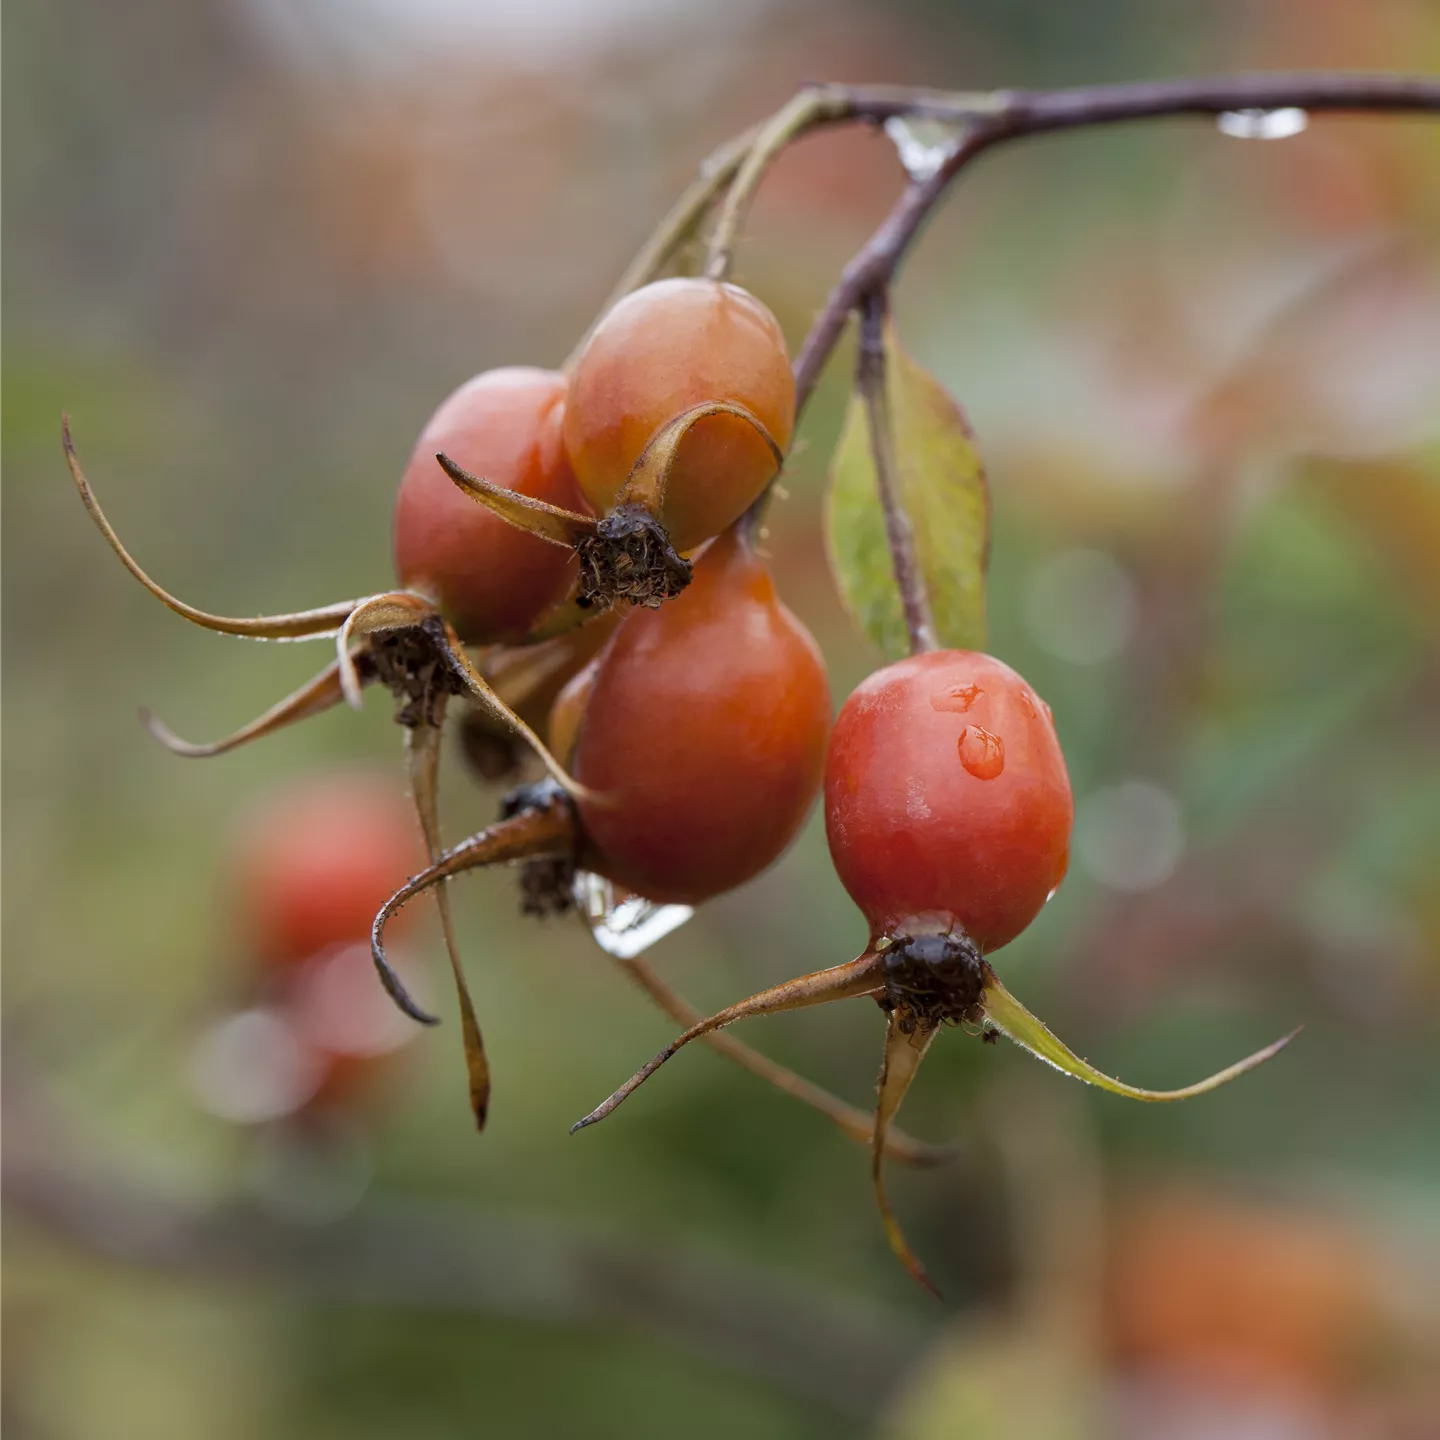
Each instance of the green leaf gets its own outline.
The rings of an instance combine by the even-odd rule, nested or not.
[[[989,497],[981,462],[962,411],[937,380],[902,351],[888,323],[885,330],[886,396],[893,429],[892,441],[897,497],[910,519],[917,562],[926,588],[938,638],[947,647],[983,650],[985,641],[985,577],[989,544]],[[892,660],[908,655],[911,649],[881,508],[865,402],[858,393],[852,395],[845,426],[832,462],[825,526],[831,568],[842,598],[863,632]]]
[[[1002,986],[992,973],[982,998],[986,1021],[1017,1044],[1060,1071],[1084,1082],[1124,1097],[1149,1102],[1167,1102],[1191,1098],[1218,1088],[1274,1057],[1299,1033],[1297,1029],[1244,1059],[1194,1084],[1174,1090],[1158,1091],[1131,1086],[1107,1076],[1076,1055]]]

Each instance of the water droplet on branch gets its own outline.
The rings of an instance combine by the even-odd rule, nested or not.
[[[1302,133],[1308,126],[1309,116],[1305,110],[1297,107],[1287,107],[1271,110],[1249,108],[1221,113],[1216,119],[1217,128],[1225,135],[1243,139],[1274,140],[1287,138]]]
[[[885,121],[883,129],[894,145],[902,165],[913,182],[922,182],[932,178],[956,150],[964,131],[952,124],[924,119],[896,116]]]

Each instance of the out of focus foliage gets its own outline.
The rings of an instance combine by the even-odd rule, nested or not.
[[[559,362],[644,234],[708,149],[813,77],[986,87],[1273,66],[1437,68],[1440,18],[1428,0],[1250,0],[1198,6],[638,0],[339,5],[13,0],[6,10],[4,489],[6,1418],[16,1435],[185,1437],[584,1436],[1417,1436],[1440,1427],[1440,1148],[1440,885],[1440,128],[1422,121],[1329,120],[1274,144],[1180,123],[1027,142],[978,166],[925,237],[894,298],[903,343],[964,403],[991,480],[995,523],[988,643],[1053,705],[1079,803],[1071,877],[1037,924],[998,959],[1008,985],[1105,1069],[1146,1085],[1183,1081],[1303,1020],[1307,1032],[1275,1065],[1204,1101],[1152,1110],[1084,1092],[1016,1052],[945,1034],[906,1112],[916,1132],[968,1142],[954,1167],[893,1177],[894,1200],[951,1303],[939,1311],[894,1266],[870,1207],[864,1158],[820,1121],[695,1048],[602,1130],[570,1140],[565,1129],[670,1034],[575,925],[523,923],[503,875],[460,886],[456,906],[497,1080],[490,1130],[473,1136],[449,1036],[422,1036],[353,1147],[310,1168],[203,1110],[191,1081],[195,1040],[248,983],[228,868],[235,818],[249,797],[340,759],[390,765],[397,747],[384,704],[331,716],[203,766],[160,752],[133,719],[142,701],[196,737],[226,730],[308,673],[313,653],[206,636],[166,614],[119,571],[76,505],[58,450],[62,407],[114,522],[164,584],[229,614],[306,606],[389,583],[389,510],[404,457],[436,398],[487,365]],[[794,341],[903,178],[887,140],[857,130],[801,143],[766,182],[738,272],[780,315]],[[699,914],[651,957],[699,1005],[854,955],[864,938],[814,827],[772,874]],[[769,542],[782,591],[824,644],[838,697],[877,663],[827,583],[819,502],[850,373],[841,357],[808,415]],[[756,1025],[747,1038],[858,1101],[870,1092],[878,1017],[860,1004]],[[459,837],[494,811],[456,767],[446,825]],[[368,1188],[335,1183],[340,1160],[370,1174]]]

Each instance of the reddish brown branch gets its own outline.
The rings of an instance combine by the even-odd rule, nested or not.
[[[856,391],[865,405],[877,490],[897,588],[899,592],[912,654],[940,648],[923,573],[915,552],[913,527],[898,491],[893,422],[887,385],[885,343],[886,300],[883,291],[870,291],[862,302],[859,346],[856,373]]]
[[[933,175],[910,184],[877,230],[846,267],[805,340],[795,364],[797,410],[805,404],[848,319],[869,292],[890,282],[914,239],[954,179],[977,155],[999,143],[1054,131],[1168,117],[1213,116],[1233,111],[1295,108],[1324,113],[1345,112],[1373,114],[1440,113],[1440,78],[1417,76],[1284,72],[1039,91],[1013,91],[965,97],[927,96],[896,90],[849,90],[849,118],[879,120],[905,115],[952,121],[965,127],[956,147]]]

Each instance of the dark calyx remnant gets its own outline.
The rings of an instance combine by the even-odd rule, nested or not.
[[[446,697],[467,694],[469,689],[449,659],[449,644],[442,622],[435,616],[416,625],[376,633],[368,644],[376,678],[394,694],[397,702],[396,723],[408,728],[440,724],[440,704]]]
[[[880,1002],[883,1008],[896,1013],[901,1029],[908,1032],[921,1023],[931,1026],[941,1023],[979,1022],[983,1016],[983,994],[992,973],[976,946],[962,933],[898,935],[884,952],[885,992]]]
[[[573,854],[566,856],[555,856],[525,861],[520,868],[519,881],[521,914],[534,917],[562,916],[574,908],[575,859]],[[500,819],[507,820],[527,812],[546,811],[557,807],[569,812],[573,809],[568,796],[554,780],[548,778],[517,787],[502,797]]]
[[[459,744],[466,763],[483,780],[490,783],[517,779],[525,763],[533,754],[528,745],[492,714],[472,706],[463,716],[458,727]]]
[[[580,604],[609,606],[619,600],[654,608],[677,595],[691,582],[692,566],[675,551],[663,526],[640,505],[621,505],[597,524],[593,533],[582,538],[576,547],[580,562]]]

